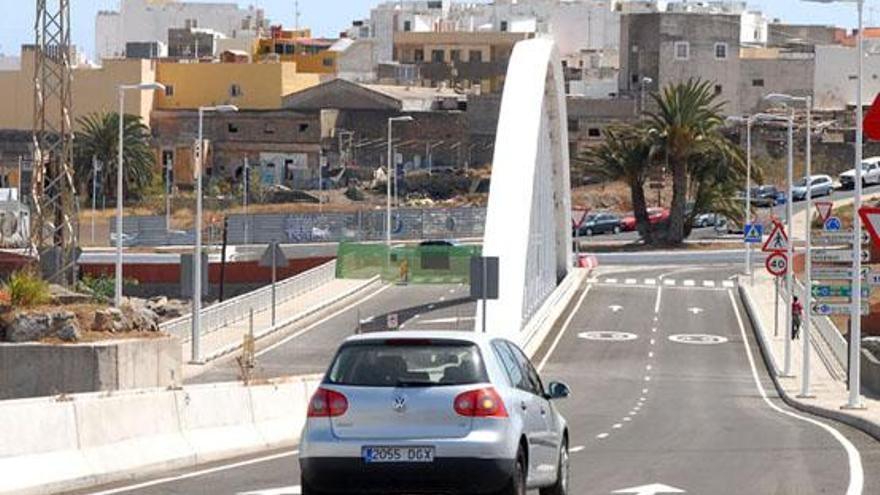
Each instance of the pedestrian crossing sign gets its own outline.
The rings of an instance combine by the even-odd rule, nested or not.
[[[778,220],[774,221],[772,230],[767,240],[762,247],[762,251],[769,252],[776,252],[787,251],[789,246],[789,240],[785,232],[784,227]]]
[[[744,242],[746,243],[757,244],[763,242],[763,225],[759,224],[747,224],[744,230]]]

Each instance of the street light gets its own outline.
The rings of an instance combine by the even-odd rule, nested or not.
[[[195,242],[193,265],[193,299],[191,359],[193,363],[201,363],[200,342],[202,291],[202,235],[204,154],[203,143],[203,130],[204,114],[210,112],[223,113],[238,112],[238,107],[231,105],[221,105],[217,106],[198,107],[198,128],[197,157],[194,163],[197,186],[196,197]]]
[[[124,125],[125,91],[165,91],[165,86],[160,83],[142,83],[144,84],[122,85],[117,86],[119,104],[118,119],[118,147],[116,202],[116,237],[115,289],[114,298],[114,306],[121,309],[123,292],[123,208],[124,192],[123,169]]]
[[[386,244],[390,249],[391,243],[391,202],[392,192],[391,188],[393,155],[392,139],[393,125],[396,122],[410,122],[414,120],[412,116],[402,116],[398,117],[392,117],[388,119],[388,136],[387,149],[388,159],[386,169],[387,173],[386,186],[387,191],[386,204]],[[395,177],[397,168],[395,163],[393,167]]]
[[[812,234],[811,230],[812,206],[812,156],[811,141],[812,129],[811,114],[812,96],[797,97],[791,95],[774,93],[766,96],[765,100],[772,103],[789,106],[794,103],[804,103],[806,110],[806,144],[805,175],[807,179],[806,195],[805,236],[805,305],[807,314],[803,321],[802,344],[803,354],[801,380],[801,392],[800,397],[805,398],[810,397],[809,391],[810,387],[810,363],[811,349],[810,339],[812,296],[812,277],[811,244]],[[790,259],[789,264],[793,265]]]
[[[856,40],[857,57],[856,132],[855,167],[855,177],[860,180],[855,180],[853,227],[853,271],[851,321],[849,339],[850,343],[849,350],[850,354],[849,363],[849,396],[846,408],[862,408],[860,389],[861,337],[861,305],[862,301],[861,288],[862,284],[861,275],[861,220],[858,212],[862,203],[863,139],[863,58],[864,0],[804,0],[811,2],[827,4],[836,3],[855,3],[858,11],[858,24]]]

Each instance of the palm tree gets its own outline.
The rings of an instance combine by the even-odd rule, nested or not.
[[[603,132],[605,139],[602,144],[585,152],[582,158],[586,163],[586,171],[608,181],[622,181],[630,187],[631,199],[639,233],[646,243],[653,243],[653,229],[649,222],[644,187],[651,166],[653,145],[651,137],[644,128],[632,126],[607,127]]]
[[[688,165],[691,157],[700,151],[701,145],[714,140],[723,121],[720,113],[724,103],[719,101],[709,81],[691,79],[684,83],[671,84],[663,89],[662,93],[651,95],[658,108],[657,112],[647,114],[649,124],[668,160],[673,180],[673,194],[665,240],[671,244],[678,244],[683,241],[687,233],[685,229],[686,223],[685,215],[688,187]]]
[[[76,133],[74,150],[75,158],[75,174],[77,183],[84,187],[92,183],[93,158],[103,165],[103,172],[99,179],[99,187],[112,198],[116,197],[116,183],[118,132],[118,113],[92,113],[77,120],[79,129]],[[155,165],[155,156],[150,144],[150,129],[141,121],[140,117],[126,114],[123,119],[123,177],[126,197],[140,197],[143,190],[152,183]],[[88,186],[87,196],[92,195],[92,188]]]

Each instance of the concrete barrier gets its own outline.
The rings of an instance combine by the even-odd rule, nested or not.
[[[296,445],[305,420],[305,408],[319,381],[319,377],[298,377],[251,386],[234,383],[203,385],[174,390],[152,389],[110,394],[86,394],[55,398],[0,401],[0,494],[43,494],[94,486],[165,470],[189,467],[225,458]]]
[[[565,313],[573,299],[583,285],[590,272],[590,269],[577,268],[570,271],[566,277],[547,299],[542,306],[535,314],[523,330],[515,339],[518,345],[530,356],[535,355],[547,336],[560,318]]]

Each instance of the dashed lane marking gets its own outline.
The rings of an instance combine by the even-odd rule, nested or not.
[[[707,280],[703,281],[703,286],[709,288],[714,288],[715,286],[715,281],[710,280]]]
[[[628,285],[633,285],[637,283],[637,280],[632,278],[629,278],[625,280],[625,284]]]
[[[621,427],[624,426],[620,423],[617,423],[612,426],[612,428],[617,429],[623,428]]]
[[[672,279],[664,279],[664,285],[669,286],[675,286],[676,284],[676,280]]]
[[[694,287],[695,285],[695,281],[693,280],[685,280],[682,284],[686,287]]]
[[[644,282],[647,285],[656,285],[657,282],[656,279],[645,279]]]
[[[608,437],[609,435],[609,433],[601,433],[596,436],[597,439],[604,439]]]
[[[725,288],[731,288],[735,287],[735,283],[733,281],[727,280],[722,282],[722,286]]]
[[[610,284],[614,284],[618,283],[618,279],[614,278],[607,278],[606,280],[605,278],[605,283]]]
[[[569,449],[569,453],[577,453],[582,451],[585,450],[585,446],[581,445],[579,445],[577,446],[572,447]]]

